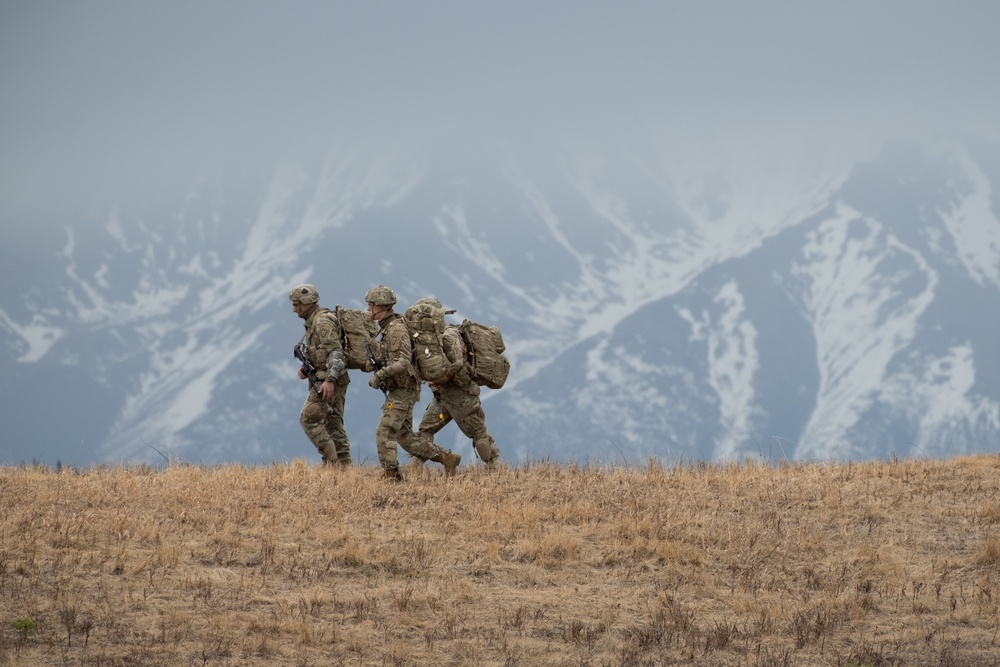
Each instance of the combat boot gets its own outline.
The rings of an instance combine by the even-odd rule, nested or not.
[[[474,448],[477,454],[484,464],[489,464],[493,462],[496,457],[493,450],[493,441],[490,439],[485,439],[474,442]]]
[[[461,455],[446,450],[441,456],[441,462],[445,469],[446,476],[453,476],[461,461]]]
[[[397,465],[388,465],[384,467],[384,478],[393,481],[400,482],[404,480],[399,470]]]
[[[352,464],[352,458],[349,444],[344,444],[336,448],[335,460],[341,467],[350,467]]]
[[[335,466],[338,460],[338,456],[335,444],[331,441],[327,441],[316,447],[319,449],[322,459],[323,466]]]

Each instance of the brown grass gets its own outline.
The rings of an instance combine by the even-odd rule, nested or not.
[[[1000,666],[1000,457],[983,455],[944,461],[895,461],[825,465],[708,465],[607,468],[541,463],[489,471],[473,466],[448,481],[435,469],[408,468],[405,484],[385,483],[373,467],[331,471],[299,461],[264,468],[171,466],[164,469],[112,467],[55,472],[41,467],[0,468],[0,665],[164,666],[169,665],[498,665],[633,666],[682,664],[760,666]]]

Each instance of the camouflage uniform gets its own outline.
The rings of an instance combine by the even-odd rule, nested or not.
[[[386,477],[401,479],[398,469],[397,445],[420,461],[432,460],[446,465],[446,470],[453,472],[461,458],[430,442],[418,441],[412,431],[412,413],[420,395],[420,381],[412,362],[412,345],[407,327],[401,315],[391,312],[379,321],[379,332],[372,344],[372,352],[379,370],[374,373],[370,385],[383,390],[386,396],[375,434],[379,461],[385,472]],[[384,301],[383,305],[392,306],[395,302],[395,294],[381,286],[369,291],[366,300],[370,303]],[[386,290],[385,296],[375,290]]]
[[[351,465],[350,443],[344,425],[344,411],[348,386],[350,380],[341,343],[341,325],[334,312],[317,306],[304,321],[305,333],[302,341],[306,358],[312,363],[316,370],[317,386],[310,385],[309,392],[300,413],[299,420],[302,429],[321,455],[324,463],[329,464]],[[327,402],[318,394],[319,384],[329,378],[336,388],[336,394],[331,402]],[[294,301],[303,288],[312,287],[305,285],[293,289],[289,295]]]
[[[419,426],[417,437],[420,442],[431,444],[435,434],[453,420],[464,434],[472,440],[475,451],[481,460],[488,464],[498,460],[500,451],[485,426],[485,415],[481,405],[479,385],[473,379],[471,370],[466,362],[466,348],[457,327],[449,324],[443,336],[443,345],[445,353],[451,363],[451,376],[447,382],[434,384],[434,397],[426,409]]]

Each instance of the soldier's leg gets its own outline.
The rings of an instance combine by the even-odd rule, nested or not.
[[[327,433],[334,446],[333,460],[344,466],[351,466],[350,442],[344,426],[344,414],[346,398],[346,392],[349,385],[337,385],[337,390],[334,400],[330,403],[326,423]]]
[[[453,475],[461,460],[461,456],[444,449],[437,445],[434,441],[434,435],[453,420],[444,400],[438,397],[445,392],[442,390],[440,394],[435,396],[425,411],[417,431],[411,442],[401,443],[409,454],[421,460],[430,460],[440,463],[444,466],[446,475]]]
[[[329,406],[311,389],[299,415],[299,422],[304,432],[322,456],[324,463],[336,461],[336,447],[328,431],[327,424]]]
[[[423,460],[434,459],[434,454],[436,449],[441,449],[430,443],[426,443],[422,437],[415,437],[412,431],[412,407],[414,402],[408,402],[405,414],[399,414],[398,428],[396,436],[397,442],[410,455]]]
[[[435,397],[428,406],[425,411],[417,431],[412,440],[403,446],[409,454],[421,460],[433,460],[438,461],[444,451],[434,443],[434,435],[451,421],[451,417],[444,405]]]
[[[388,409],[383,408],[380,420],[376,428],[375,435],[379,463],[384,467],[398,467],[398,461],[396,447],[396,442],[394,438],[395,430],[391,425],[391,413]]]
[[[452,421],[452,416],[448,410],[436,396],[428,406],[425,411],[418,428],[418,435],[425,435],[427,439],[433,442],[433,436],[445,426]]]
[[[478,456],[483,462],[488,464],[498,459],[500,454],[499,450],[485,426],[485,415],[479,397],[467,394],[460,398],[453,407],[455,422],[463,433],[473,441],[473,446]]]
[[[402,445],[404,440],[407,444],[413,439],[412,428],[412,410],[414,401],[392,392],[389,397],[383,405],[381,418],[376,431],[376,441],[378,449],[379,460],[388,477],[401,479],[398,470],[397,445]]]

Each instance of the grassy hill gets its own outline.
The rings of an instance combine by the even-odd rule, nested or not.
[[[179,665],[494,665],[637,666],[678,664],[762,666],[827,665],[1000,666],[1000,457],[986,455],[946,460],[906,460],[828,465],[656,465],[627,468],[565,466],[543,463],[491,471],[471,465],[452,479],[443,478],[440,466],[408,467],[404,484],[385,483],[371,466],[332,471],[300,461],[268,467],[95,468],[83,471],[0,467],[0,665],[170,666]]]

